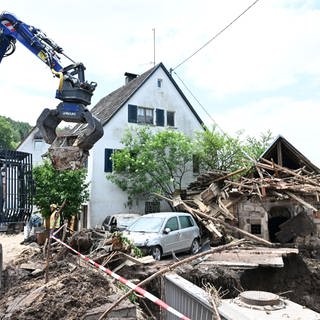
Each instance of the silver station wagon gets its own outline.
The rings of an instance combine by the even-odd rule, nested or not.
[[[184,252],[188,251],[193,254],[198,253],[200,246],[200,231],[194,219],[190,214],[181,212],[163,212],[159,213],[146,214],[137,219],[124,233],[127,238],[132,241],[135,246],[141,249],[144,253],[151,254],[156,260],[160,260],[162,256],[169,255],[173,253]]]

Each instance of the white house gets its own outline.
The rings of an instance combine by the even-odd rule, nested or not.
[[[153,211],[160,208],[161,212],[166,209],[165,203],[144,203],[134,204],[130,209],[127,205],[128,198],[126,193],[122,191],[114,184],[106,179],[106,174],[112,170],[112,164],[110,158],[113,150],[122,148],[120,141],[128,127],[148,125],[157,130],[168,127],[184,132],[187,136],[191,136],[197,131],[202,130],[202,121],[193,108],[164,65],[161,63],[140,75],[125,73],[125,85],[104,97],[92,108],[91,112],[100,119],[104,129],[104,135],[94,146],[90,151],[88,162],[88,179],[90,183],[90,200],[83,208],[82,227],[93,227],[101,224],[107,215],[123,212],[135,212],[144,213]],[[18,150],[32,153],[37,164],[40,153],[36,149],[36,129],[33,136],[29,135],[27,139],[19,146]],[[191,173],[186,182],[190,182],[194,178]]]
[[[42,155],[46,153],[49,147],[49,145],[45,143],[41,134],[38,128],[34,127],[29,133],[27,136],[21,143],[18,147],[17,150],[23,152],[31,153],[32,155],[32,160],[33,166],[41,164],[43,161]]]

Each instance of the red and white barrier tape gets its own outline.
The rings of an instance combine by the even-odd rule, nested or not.
[[[179,318],[180,319],[187,320],[191,320],[191,319],[185,316],[155,296],[138,286],[126,279],[122,277],[101,265],[95,262],[89,258],[85,256],[57,238],[53,235],[51,235],[51,237],[75,253],[83,259],[91,264],[127,286],[141,295],[145,297],[165,310],[173,314]]]

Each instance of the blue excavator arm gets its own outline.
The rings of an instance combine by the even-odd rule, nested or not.
[[[90,113],[87,107],[91,102],[91,98],[95,89],[97,84],[94,82],[86,82],[84,72],[86,67],[81,63],[76,63],[64,53],[63,49],[50,39],[39,29],[25,23],[19,20],[12,14],[4,12],[0,15],[0,64],[2,59],[14,53],[16,46],[16,40],[22,44],[50,68],[51,72],[59,79],[59,85],[55,97],[61,101],[55,110],[44,109],[36,122],[45,140],[49,144],[53,144],[57,137],[56,129],[61,121],[80,123],[87,124],[74,141],[74,146],[86,151],[92,148],[95,142],[103,136],[103,129],[99,120]],[[64,68],[61,64],[61,55],[73,62]]]
[[[51,68],[52,68],[57,72],[61,71],[63,68],[60,63],[58,54],[63,54],[63,49],[56,44],[51,40],[39,29],[29,25],[19,20],[13,15],[5,12],[0,15],[1,27],[1,38],[4,42],[4,44],[0,43],[0,62],[6,54],[6,50],[9,49],[14,50],[13,47],[15,46],[15,40],[17,40],[21,43],[34,54]],[[12,48],[8,47],[7,41],[12,47]]]

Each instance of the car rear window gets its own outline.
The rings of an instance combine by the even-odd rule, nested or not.
[[[187,216],[179,216],[180,226],[181,224],[181,229],[190,227],[194,226],[193,219],[192,221],[191,217]]]

